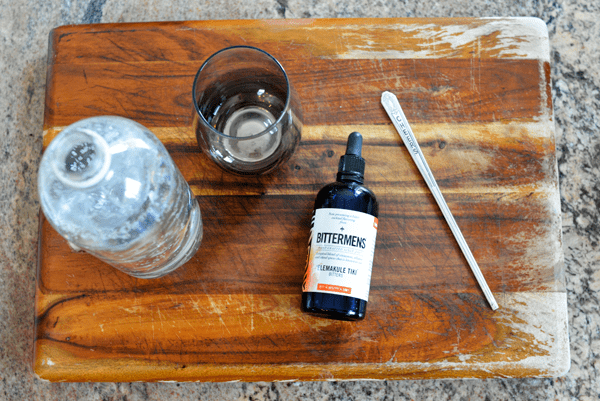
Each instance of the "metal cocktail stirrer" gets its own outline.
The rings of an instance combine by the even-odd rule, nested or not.
[[[498,309],[498,305],[483,276],[476,261],[471,252],[440,190],[425,159],[417,141],[404,114],[396,96],[390,92],[387,91],[382,93],[381,103],[392,121],[401,138],[405,144],[425,181],[440,208],[472,271],[488,302],[493,310]]]

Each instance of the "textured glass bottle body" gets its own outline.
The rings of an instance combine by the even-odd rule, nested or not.
[[[375,196],[370,190],[359,183],[351,181],[342,180],[327,185],[320,190],[316,197],[314,209],[329,208],[351,210],[368,214],[378,218],[378,204]],[[366,314],[367,301],[362,299],[350,296],[317,292],[302,292],[302,307],[303,311],[320,316],[343,320],[363,320]]]
[[[138,123],[121,117],[105,116],[86,119],[69,126],[52,141],[44,153],[40,166],[38,186],[42,210],[53,227],[76,249],[84,250],[122,271],[137,278],[156,278],[171,272],[189,260],[196,253],[202,238],[202,224],[199,206],[189,187],[161,142],[153,133]]]

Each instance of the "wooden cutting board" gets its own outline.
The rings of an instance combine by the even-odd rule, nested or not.
[[[44,127],[44,146],[65,126],[92,115],[121,115],[145,124],[163,141],[199,200],[206,232],[200,249],[191,261],[163,279],[136,280],[84,253],[74,253],[41,215],[37,284],[34,370],[40,378],[55,381],[246,381],[556,376],[564,374],[570,365],[561,232],[561,219],[551,93],[548,34],[543,21],[521,17],[517,19],[360,19],[211,21],[68,26],[55,29],[50,36]],[[191,127],[192,107],[191,89],[195,73],[207,56],[224,47],[243,44],[263,48],[282,62],[302,100],[305,124],[301,143],[290,161],[270,176],[242,178],[222,172],[198,150]],[[380,205],[379,227],[367,316],[362,322],[342,322],[313,317],[300,312],[300,300],[313,202],[319,188],[334,179],[347,136],[355,129],[363,134],[367,185],[377,194]],[[491,311],[438,208],[379,102],[382,91],[396,93],[441,189],[501,309]]]

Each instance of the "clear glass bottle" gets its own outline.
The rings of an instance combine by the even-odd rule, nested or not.
[[[77,250],[84,250],[129,275],[140,278],[157,278],[174,270],[189,260],[196,252],[201,242],[203,229],[199,205],[188,185],[159,139],[145,127],[129,119],[112,116],[102,116],[82,120],[67,127],[53,140],[44,152],[40,166],[38,184],[41,207],[50,224]]]

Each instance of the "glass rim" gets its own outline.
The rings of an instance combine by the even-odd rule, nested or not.
[[[291,87],[287,73],[279,61],[269,53],[263,50],[253,46],[241,45],[237,45],[224,48],[214,53],[205,60],[197,72],[193,81],[192,94],[194,108],[202,123],[208,127],[211,131],[220,136],[227,139],[234,139],[240,141],[250,140],[270,133],[283,119],[289,107],[291,100]],[[283,111],[272,124],[271,124],[262,131],[253,135],[241,138],[224,134],[216,129],[208,122],[203,114],[200,110],[198,105],[196,89],[198,80],[203,70],[211,61],[215,57],[222,53],[237,49],[246,49],[260,52],[272,60],[282,73],[286,83],[286,88],[287,92]]]

